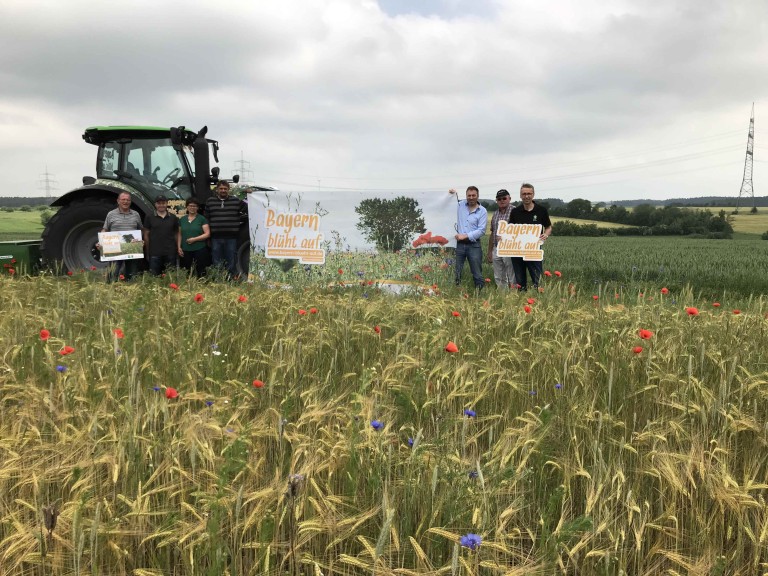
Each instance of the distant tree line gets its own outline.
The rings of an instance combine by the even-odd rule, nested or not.
[[[555,223],[553,233],[559,235],[584,235],[588,236],[617,235],[688,236],[696,236],[710,238],[732,238],[733,230],[723,209],[717,215],[707,210],[684,209],[677,206],[666,206],[659,208],[650,204],[641,204],[629,210],[623,206],[613,205],[607,206],[603,203],[598,203],[593,206],[590,201],[583,199],[575,199],[565,204],[547,207],[551,215],[560,217],[592,220],[622,224],[629,228],[602,228],[592,224],[579,224],[568,221]]]
[[[36,197],[17,197],[13,196],[9,197],[0,196],[0,207],[20,208],[23,206],[35,207],[36,206],[48,206],[54,198]]]

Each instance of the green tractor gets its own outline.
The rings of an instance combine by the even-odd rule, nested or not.
[[[42,236],[41,253],[45,264],[62,272],[107,267],[100,260],[97,244],[97,233],[101,231],[107,212],[117,207],[116,198],[122,192],[129,192],[132,197],[132,207],[143,217],[154,210],[154,200],[159,194],[169,198],[169,210],[179,215],[184,213],[186,199],[194,195],[204,204],[213,193],[213,188],[219,180],[219,167],[210,167],[209,150],[218,164],[218,142],[207,138],[207,126],[196,133],[183,127],[171,128],[123,126],[99,126],[86,129],[83,138],[87,143],[97,146],[96,177],[84,176],[82,186],[63,195],[53,202],[59,209],[46,225]],[[250,251],[250,242],[247,215],[244,215],[238,239],[238,266],[240,274],[247,274]],[[238,183],[239,178],[236,174],[231,181]]]

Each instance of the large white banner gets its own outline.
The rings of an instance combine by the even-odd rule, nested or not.
[[[405,281],[430,285],[445,275],[452,262],[453,252],[444,248],[455,248],[457,197],[446,192],[392,193],[338,192],[318,193],[291,193],[280,191],[250,192],[248,199],[251,242],[252,246],[251,273],[259,278],[284,282],[319,282],[364,283],[391,281]]]

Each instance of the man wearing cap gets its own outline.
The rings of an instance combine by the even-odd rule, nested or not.
[[[150,214],[145,217],[144,226],[144,235],[149,261],[149,270],[153,275],[158,276],[168,267],[175,268],[178,260],[177,247],[180,241],[180,228],[178,218],[173,214],[168,212],[168,199],[163,195],[158,195],[155,199],[155,214]]]
[[[515,278],[511,257],[499,257],[497,254],[497,247],[498,243],[497,230],[499,221],[508,221],[512,210],[510,193],[505,189],[500,189],[496,195],[496,200],[498,208],[492,217],[487,256],[487,261],[493,265],[494,277],[495,282],[498,288],[505,290],[515,286]]]
[[[466,200],[459,200],[457,209],[456,242],[455,285],[460,285],[464,262],[468,260],[476,290],[481,290],[484,286],[484,279],[482,275],[482,246],[479,239],[485,234],[487,223],[487,211],[479,202],[479,189],[474,186],[469,186],[466,191]],[[456,194],[456,189],[449,189],[450,194]]]

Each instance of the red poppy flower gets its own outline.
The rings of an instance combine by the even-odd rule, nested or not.
[[[254,379],[252,385],[253,383],[253,387],[258,388],[263,388],[264,386],[264,382],[258,379]]]
[[[468,299],[469,295],[468,297],[468,294],[465,293],[462,295],[464,299]]]
[[[381,333],[381,329],[380,326],[376,325],[373,329],[377,334],[379,334]]]
[[[450,341],[449,341],[445,347],[445,351],[451,353],[456,353],[458,352],[458,348],[456,344],[454,342]]]
[[[669,292],[668,288],[664,287],[661,289],[661,293],[665,295],[669,293]]]
[[[91,267],[90,265],[90,270],[93,271],[94,271],[98,268],[94,265],[92,265]]]
[[[41,340],[46,341],[50,338],[50,332],[46,329],[41,329],[39,334],[41,339]]]
[[[367,283],[367,285],[371,286],[372,284],[373,286],[373,281],[371,280],[370,279]]]
[[[544,272],[544,276],[549,277],[553,276],[552,275],[552,274],[549,270],[545,270]]]
[[[17,261],[14,257],[11,261],[11,264],[15,264]]]
[[[430,287],[434,290],[438,290],[438,288],[437,284],[434,284]]]
[[[10,275],[15,275],[16,272],[14,268],[9,268],[8,271]]]
[[[304,309],[299,309],[298,312],[298,314],[302,316],[307,314],[307,311]]]
[[[533,298],[528,298],[527,301],[528,304],[533,305],[535,303],[535,299]]]
[[[485,283],[487,283],[487,284],[491,282],[491,279],[489,278],[485,278]]]
[[[194,300],[195,302],[200,303],[204,301],[204,296],[200,293],[196,293],[195,297],[194,295]]]
[[[67,275],[69,276],[73,276],[73,271],[69,270],[71,271],[67,271]]]
[[[65,356],[70,354],[74,352],[75,350],[73,347],[69,346],[65,346],[59,351],[60,355]]]
[[[718,308],[722,305],[718,302],[714,302],[712,305],[714,306],[712,307]]]
[[[519,289],[523,288],[522,287],[520,284],[516,284],[516,288]]]
[[[459,317],[462,315],[459,312],[454,310],[453,312],[452,310],[452,316],[455,317]]]
[[[632,350],[634,354],[639,354],[643,351],[643,347],[639,346],[635,346]]]
[[[120,339],[124,338],[124,333],[121,328],[117,328],[113,330],[113,331],[116,337],[116,338]]]
[[[559,278],[560,276],[561,278],[562,274],[561,272],[556,270],[555,272],[554,270],[554,275]]]
[[[523,308],[526,314],[530,314],[532,310],[532,309],[529,305],[525,305],[524,308]]]
[[[619,293],[615,293],[615,297],[617,300],[620,296]]]
[[[342,275],[344,271],[342,270],[344,269],[340,268],[338,270],[338,274],[341,275]]]
[[[599,296],[597,295],[593,295],[592,297],[595,301],[599,299]]]
[[[238,301],[242,303],[243,303],[247,302],[247,298],[245,295],[241,295],[238,297]]]
[[[733,312],[734,315],[738,315],[742,312],[738,309],[734,309]]]
[[[310,314],[316,314],[318,313],[318,309],[314,307],[313,307],[309,309]]]
[[[125,281],[125,276],[122,274],[119,275],[119,280],[123,281],[124,279]]]
[[[648,340],[652,338],[653,334],[654,333],[649,330],[643,329],[638,330],[638,334],[641,339]]]
[[[167,387],[165,391],[166,398],[169,399],[174,399],[178,397],[178,392],[175,388],[171,387]]]
[[[173,283],[172,282],[169,286],[171,289],[175,290],[179,290],[179,286],[177,284]]]
[[[698,316],[699,314],[699,310],[695,307],[686,307],[685,309],[686,313],[690,316]]]

